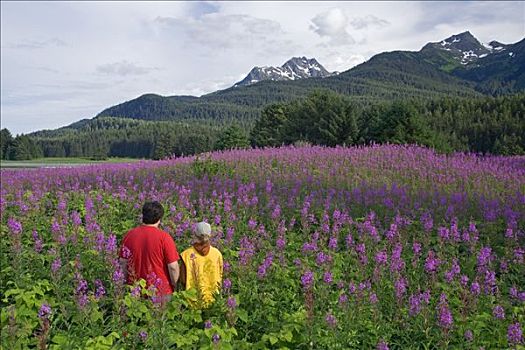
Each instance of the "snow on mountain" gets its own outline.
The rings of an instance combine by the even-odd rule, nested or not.
[[[288,80],[294,80],[315,77],[325,77],[337,74],[328,72],[315,58],[309,59],[305,57],[293,57],[282,65],[281,67],[254,67],[244,79],[234,85],[236,87],[250,85],[265,80],[281,81]]]
[[[428,43],[422,50],[432,48],[447,51],[453,54],[454,58],[460,61],[461,65],[468,65],[475,62],[479,59],[482,59],[494,53],[504,51],[509,46],[496,41],[492,41],[487,44],[479,42],[470,32],[467,31],[450,37],[437,43]]]

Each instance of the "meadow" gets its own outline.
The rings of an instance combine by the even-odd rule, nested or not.
[[[1,256],[1,349],[157,349],[170,348],[193,349],[495,349],[524,348],[525,306],[525,157],[484,156],[472,154],[439,155],[429,149],[415,146],[378,145],[363,147],[291,147],[217,152],[191,157],[117,164],[98,164],[64,169],[2,170],[0,209],[2,213],[0,238]],[[189,246],[191,226],[202,219],[213,225],[213,245],[223,252],[225,274],[220,294],[209,309],[192,308],[188,302],[194,292],[175,292],[170,303],[155,303],[155,291],[142,281],[131,287],[125,284],[117,261],[120,239],[129,229],[140,223],[140,209],[145,200],[159,200],[167,210],[161,226],[173,236],[180,252]]]

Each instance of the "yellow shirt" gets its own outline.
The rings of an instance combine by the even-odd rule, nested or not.
[[[219,290],[222,279],[223,269],[223,262],[222,255],[219,250],[214,247],[210,247],[209,253],[205,256],[200,255],[194,247],[190,247],[180,254],[186,267],[186,290],[194,288],[200,293],[204,305],[208,305],[214,301],[213,294]]]

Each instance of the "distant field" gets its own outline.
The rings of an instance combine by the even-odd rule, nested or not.
[[[75,166],[90,164],[109,163],[114,163],[131,162],[138,161],[138,159],[132,158],[109,158],[106,160],[100,161],[92,160],[88,158],[70,157],[72,158],[62,157],[55,158],[40,158],[36,159],[19,161],[5,160],[0,160],[0,168],[31,168],[52,167]]]

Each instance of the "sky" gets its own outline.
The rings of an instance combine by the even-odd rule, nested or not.
[[[381,52],[397,50],[419,50],[428,42],[435,42],[468,30],[483,43],[497,40],[504,43],[513,43],[525,38],[525,2],[486,1],[334,2],[221,1],[217,2],[57,2],[9,2],[1,1],[1,125],[15,134],[60,127],[85,118],[91,118],[104,109],[147,93],[165,95],[201,95],[229,87],[243,78],[255,66],[279,66],[295,55],[315,58],[330,71],[345,71]]]

